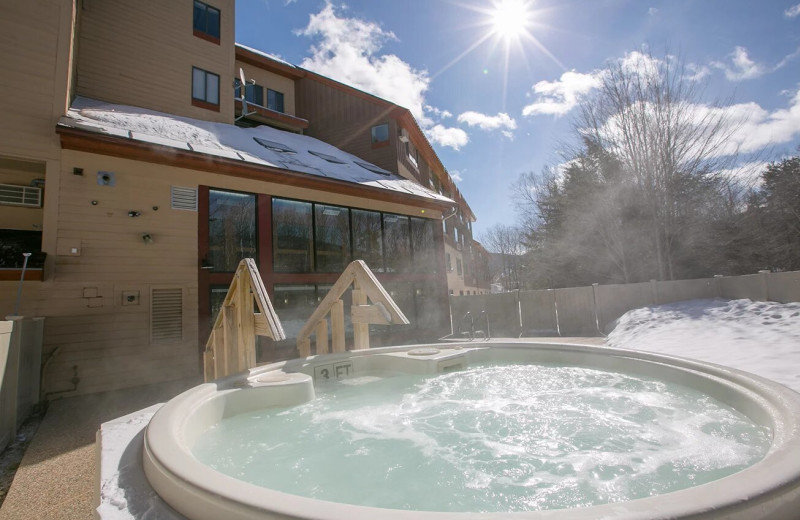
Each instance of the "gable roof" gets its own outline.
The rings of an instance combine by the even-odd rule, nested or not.
[[[57,125],[60,130],[72,130],[122,141],[168,148],[240,163],[272,170],[303,174],[311,177],[341,181],[366,188],[372,188],[440,204],[444,206],[455,204],[452,200],[414,182],[401,177],[317,139],[265,126],[242,128],[230,124],[197,120],[130,106],[111,104],[87,98],[77,97],[65,116],[61,117]]]

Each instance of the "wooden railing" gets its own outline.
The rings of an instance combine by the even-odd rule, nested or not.
[[[297,337],[297,345],[300,357],[308,357],[311,352],[311,335],[315,334],[317,354],[329,353],[328,334],[328,313],[330,320],[332,352],[345,352],[344,306],[341,296],[353,285],[351,312],[354,336],[354,349],[369,349],[369,325],[410,324],[408,320],[368,267],[364,261],[357,260],[350,263],[303,327]]]
[[[269,298],[254,260],[247,257],[240,262],[216,319],[204,353],[204,379],[208,381],[240,372],[256,366],[256,357],[255,344],[256,336],[266,336],[278,341],[286,338],[283,328]]]

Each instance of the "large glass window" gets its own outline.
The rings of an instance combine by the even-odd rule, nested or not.
[[[219,43],[220,33],[220,11],[217,9],[197,0],[195,0],[193,11],[193,29],[196,36],[207,36],[203,39],[208,39]]]
[[[208,103],[215,105],[219,105],[219,76],[215,74],[193,66],[192,71],[192,99]]]
[[[338,272],[343,271],[350,261],[350,236],[349,213],[347,208],[335,206],[315,204],[315,236],[316,272]]]
[[[364,261],[373,272],[383,272],[383,253],[381,219],[381,214],[377,212],[363,210],[351,209],[352,221],[353,251],[353,259],[359,259]]]
[[[432,221],[418,218],[411,218],[411,238],[413,254],[413,271],[421,273],[436,273],[438,270],[438,264],[436,256],[436,251],[433,225]]]
[[[383,220],[384,226],[385,260],[386,272],[406,272],[410,270],[411,260],[409,218],[405,216],[388,214],[383,214]]]
[[[287,339],[296,338],[302,328],[317,306],[317,297],[315,285],[274,285],[274,307],[286,334]]]
[[[232,192],[210,189],[209,194],[209,251],[207,261],[214,271],[223,272],[233,272],[242,258],[250,257],[257,258],[256,207],[256,198],[254,194]]]
[[[311,272],[313,268],[312,241],[312,203],[280,199],[273,199],[272,209],[273,231],[274,272]]]
[[[247,83],[245,86],[245,99],[248,103],[263,106],[263,94],[264,88],[258,84]],[[234,79],[235,95],[236,98],[241,98],[241,81],[238,77]]]

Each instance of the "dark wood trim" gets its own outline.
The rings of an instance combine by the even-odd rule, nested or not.
[[[0,269],[0,281],[19,281],[22,273],[22,269],[15,269]],[[43,281],[43,269],[37,268],[28,268],[25,272],[25,281]]]
[[[219,104],[215,104],[193,98],[192,97],[191,103],[193,106],[213,111],[220,112],[220,108]]]
[[[196,152],[180,150],[172,147],[141,142],[125,138],[104,135],[84,130],[61,127],[57,127],[63,149],[106,155],[208,172],[235,177],[267,182],[332,193],[441,211],[446,211],[452,206],[451,202],[425,198],[412,194],[365,186],[331,178],[317,177],[284,169],[254,164]]]
[[[240,61],[250,64],[268,71],[294,79],[298,79],[303,77],[307,74],[305,70],[291,66],[263,55],[251,51],[242,47],[237,44],[235,47],[235,58]]]
[[[262,277],[270,299],[274,299],[272,274],[273,268],[273,247],[272,224],[272,196],[265,194],[257,194],[257,239],[258,263],[259,271]]]
[[[220,45],[220,39],[205,32],[201,31],[197,29],[193,29],[193,34],[194,36],[205,40],[215,44]]]
[[[203,261],[207,259],[209,247],[209,186],[199,185],[198,190],[198,265],[198,345],[199,363],[202,371],[203,363],[203,352],[211,330],[210,301],[210,271],[202,268]],[[233,275],[229,275],[229,283]]]
[[[294,130],[302,130],[309,127],[309,121],[305,119],[281,112],[276,111],[259,105],[248,103],[248,109],[254,110],[260,116],[270,121],[274,121],[281,124],[281,126],[288,127]],[[242,108],[242,103],[240,99],[235,99],[234,104],[238,114],[241,114]]]
[[[386,141],[377,142],[373,142],[371,145],[371,149],[378,149],[388,147],[391,145],[390,140],[386,140]]]

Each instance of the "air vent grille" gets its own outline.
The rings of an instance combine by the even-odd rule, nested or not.
[[[171,208],[176,209],[193,211],[197,211],[197,189],[195,188],[172,186],[171,189]]]
[[[41,188],[28,186],[11,185],[5,184],[0,184],[0,204],[7,205],[34,207],[41,207],[41,198],[42,192]]]
[[[182,288],[157,289],[153,288],[151,294],[151,342],[156,343],[174,341],[182,339],[183,326],[182,317]]]

